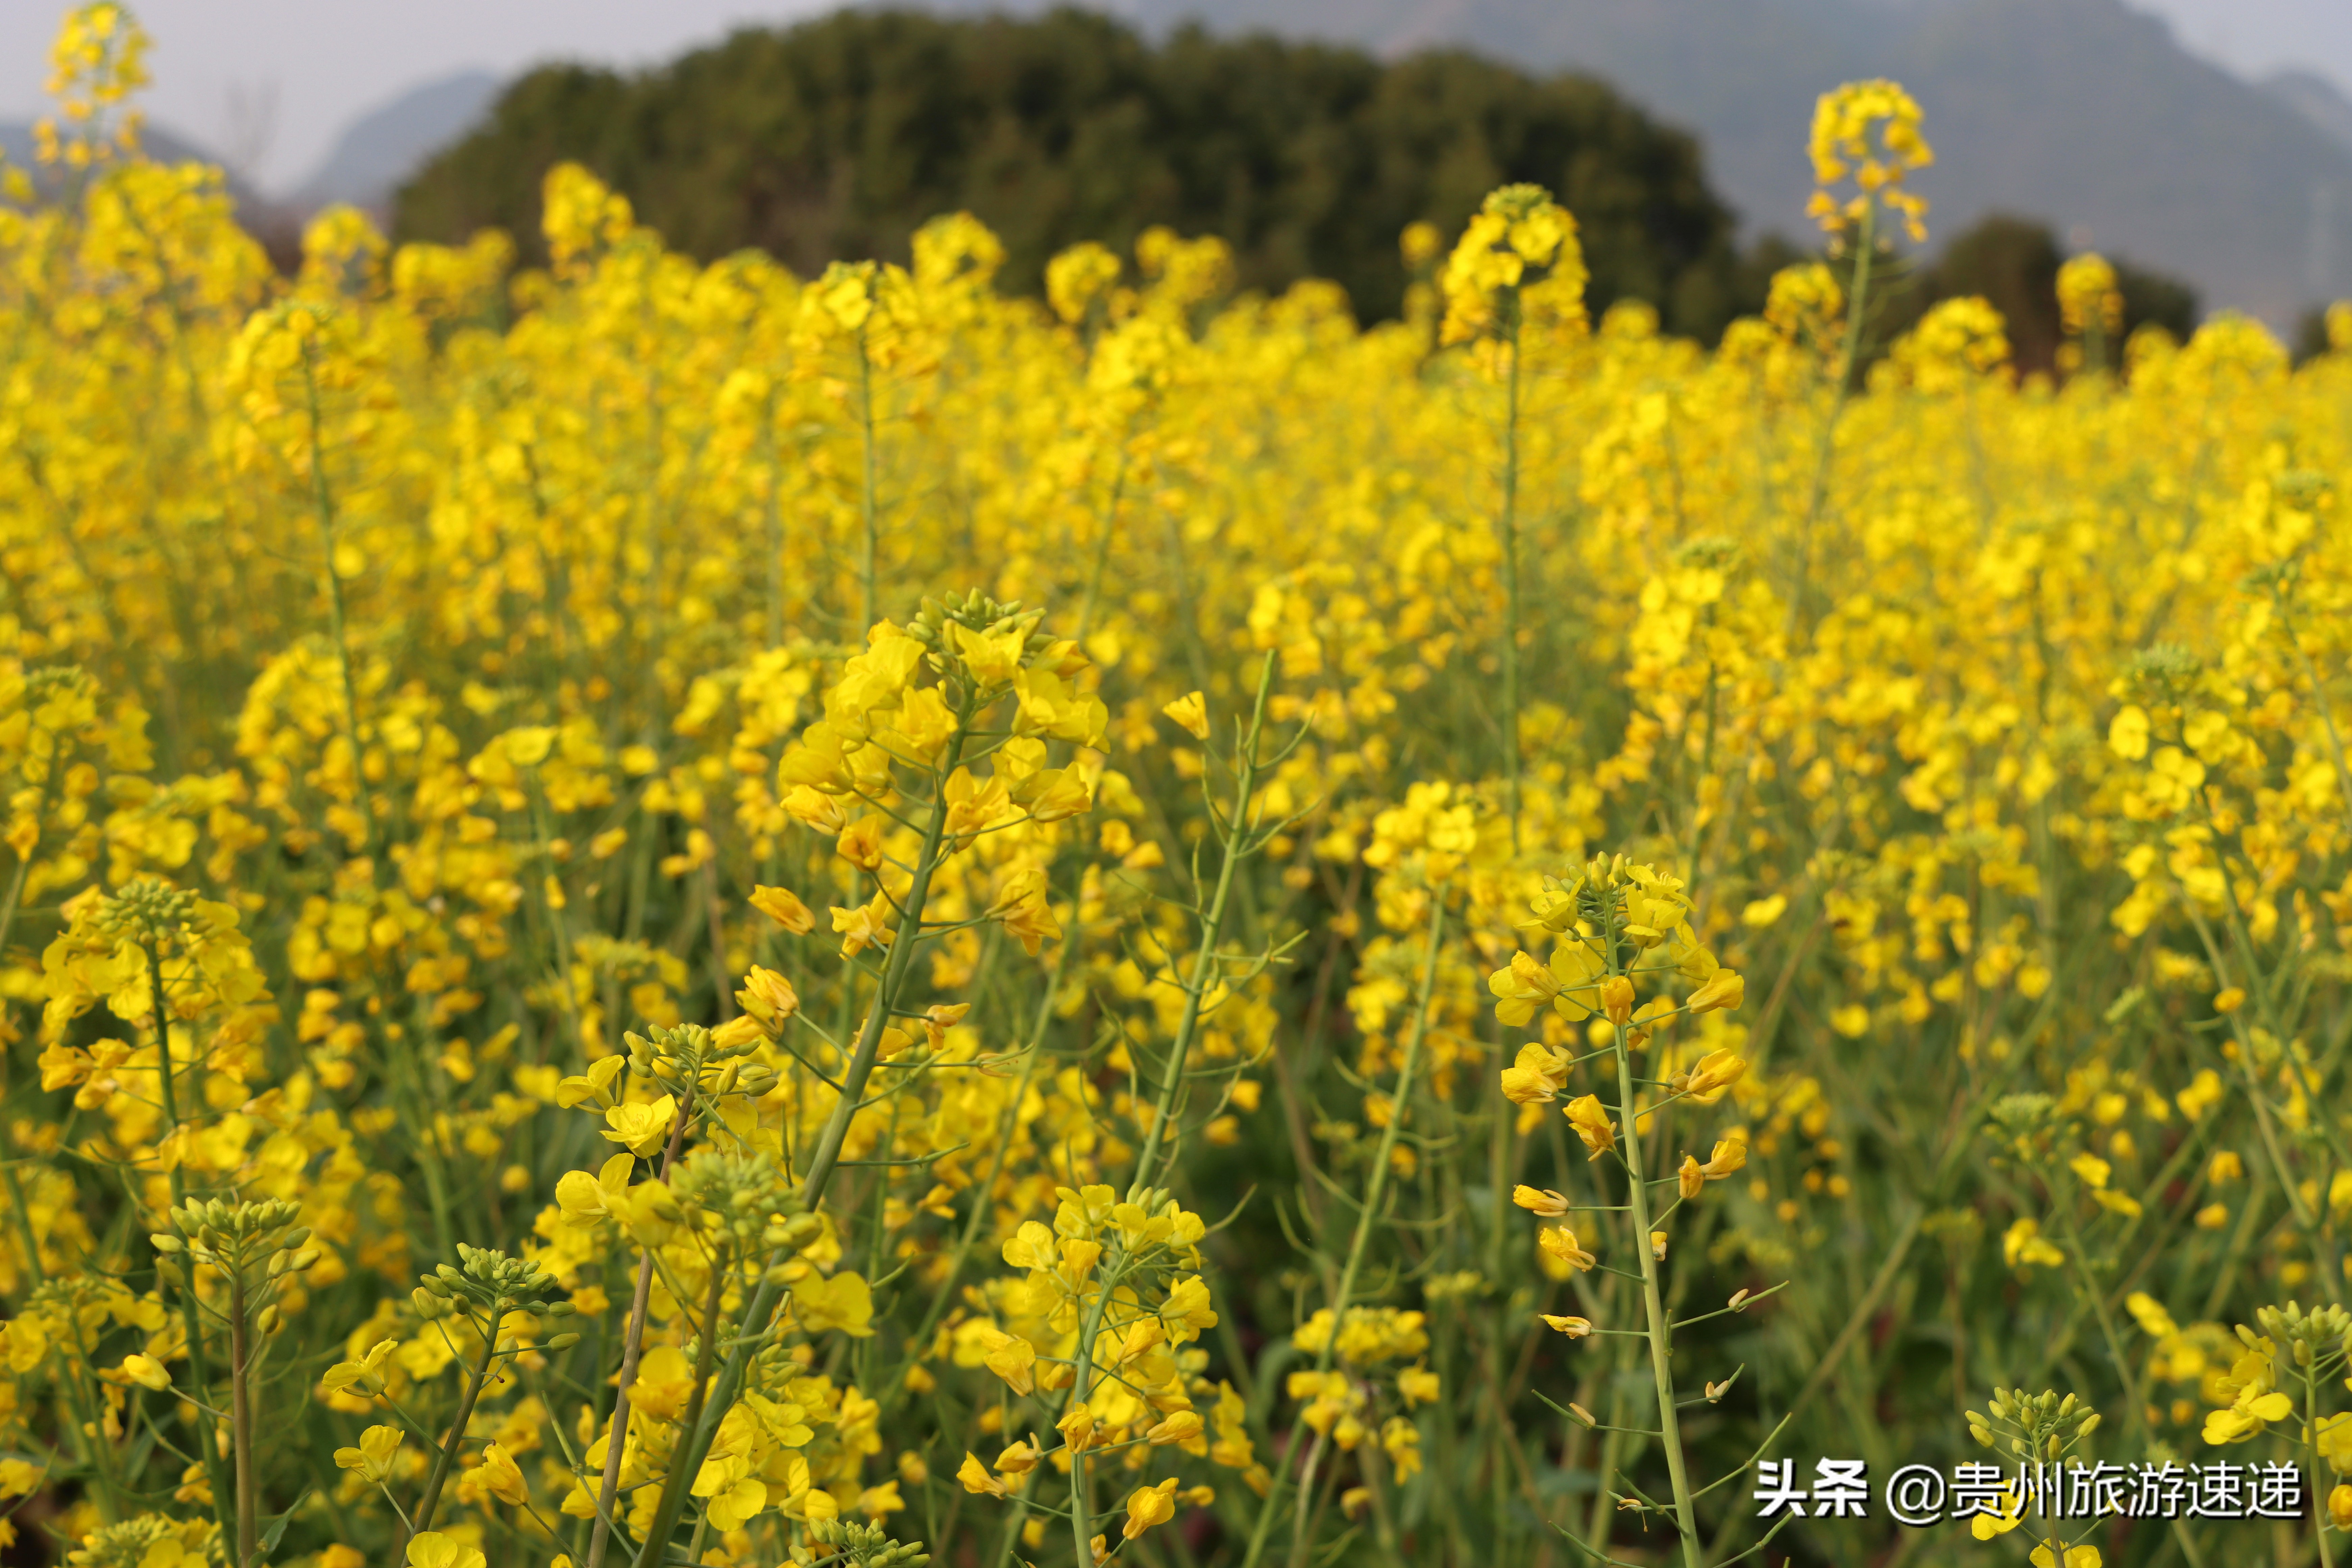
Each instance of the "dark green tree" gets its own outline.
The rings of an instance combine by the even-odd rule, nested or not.
[[[1882,347],[1914,326],[1932,304],[1948,299],[1981,295],[2004,316],[2015,365],[2021,373],[2053,373],[2063,337],[2055,279],[2066,256],[2050,225],[2028,218],[1994,213],[1954,237],[1935,259],[1909,272],[1888,291],[1885,313],[1875,324],[1874,334]],[[2174,279],[2111,257],[2124,301],[2124,335],[2145,324],[2158,324],[2183,340],[2195,329],[2200,303],[2193,289]]]
[[[497,225],[537,254],[540,181],[554,161],[577,159],[618,188],[670,243],[703,258],[757,246],[805,274],[837,258],[905,258],[911,233],[935,214],[968,208],[997,231],[1009,247],[1006,287],[1034,292],[1053,252],[1087,238],[1124,249],[1150,225],[1224,237],[1234,248],[1238,287],[1273,291],[1307,275],[1337,280],[1364,317],[1395,314],[1406,283],[1397,237],[1416,219],[1454,233],[1490,187],[1517,180],[1548,184],[1580,221],[1596,310],[1626,296],[1655,303],[1670,330],[1708,337],[1760,299],[1759,278],[1735,253],[1731,216],[1707,186],[1695,141],[1652,120],[1601,82],[1572,75],[1538,79],[1457,51],[1383,62],[1355,49],[1181,29],[1156,47],[1116,21],[1069,9],[1034,20],[959,19],[861,8],[780,30],[749,30],[642,75],[559,65],[531,72],[506,92],[486,126],[434,158],[400,193],[394,225],[400,237],[449,240]]]

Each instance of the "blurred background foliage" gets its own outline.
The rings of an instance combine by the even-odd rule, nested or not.
[[[1236,288],[1272,295],[1308,276],[1338,281],[1363,321],[1397,316],[1408,280],[1396,237],[1416,221],[1449,226],[1498,184],[1544,184],[1578,216],[1596,312],[1625,298],[1654,304],[1667,331],[1712,342],[1733,318],[1761,310],[1770,274],[1802,253],[1774,234],[1741,248],[1733,213],[1708,183],[1702,148],[1601,81],[1574,73],[1537,77],[1459,50],[1420,52],[1386,62],[1355,48],[1179,28],[1157,46],[1114,18],[1066,8],[1034,19],[950,19],[902,11],[847,10],[786,29],[748,29],[660,68],[627,74],[574,64],[542,67],[508,87],[484,124],[430,160],[397,195],[394,237],[452,243],[495,226],[541,263],[540,191],[548,168],[570,159],[594,170],[675,247],[704,260],[758,247],[805,276],[837,259],[907,260],[911,234],[938,213],[968,209],[1001,237],[1009,254],[1001,286],[1035,294],[1050,255],[1087,239],[1123,251],[1153,225],[1222,237],[1233,247]],[[1999,216],[1978,225],[1886,296],[1885,342],[1940,299],[1983,293],[2011,322],[2021,369],[2050,369],[2058,340],[2054,278],[2062,248],[2046,224]],[[2121,272],[2130,324],[2155,321],[2185,336],[2197,307],[2188,287],[2126,263]]]

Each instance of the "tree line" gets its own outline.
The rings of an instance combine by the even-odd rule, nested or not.
[[[1743,250],[1733,213],[1707,184],[1701,146],[1596,79],[1570,72],[1539,76],[1454,49],[1383,61],[1356,48],[1181,28],[1156,44],[1113,19],[1071,8],[1027,20],[851,8],[785,28],[751,28],[642,73],[551,64],[516,80],[483,125],[426,163],[397,195],[397,237],[454,241],[485,226],[505,228],[538,261],[540,182],[554,162],[578,160],[621,191],[670,244],[705,259],[755,246],[805,275],[842,258],[905,258],[912,232],[939,212],[971,210],[1006,244],[1005,288],[1038,292],[1048,257],[1085,238],[1124,251],[1150,226],[1223,237],[1234,248],[1235,287],[1273,292],[1310,275],[1337,281],[1365,320],[1397,314],[1409,280],[1397,237],[1416,220],[1453,231],[1496,184],[1528,180],[1551,188],[1578,218],[1596,313],[1622,298],[1651,301],[1667,330],[1711,341],[1732,317],[1759,309],[1771,269],[1797,251],[1771,236]],[[1887,330],[1948,293],[1984,292],[2010,316],[2021,365],[2044,368],[2054,352],[2056,241],[2045,226],[1996,218],[1946,248],[1937,265],[1916,269],[1887,297]],[[2128,312],[2187,329],[2194,298],[2155,274],[2124,269]]]

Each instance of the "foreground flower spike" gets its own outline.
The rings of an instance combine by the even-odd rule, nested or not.
[[[1896,216],[1913,243],[1925,243],[1926,200],[1905,184],[1909,175],[1934,163],[1934,153],[1921,133],[1922,112],[1916,101],[1897,83],[1883,79],[1851,83],[1822,96],[1816,106],[1810,145],[1817,187],[1808,211],[1833,235],[1863,223],[1878,205]],[[1850,178],[1855,194],[1842,200],[1834,192]]]
[[[1563,1023],[1583,1023],[1614,1069],[1614,1104],[1595,1091],[1573,1097],[1561,1110],[1593,1165],[1611,1158],[1625,1172],[1624,1203],[1593,1204],[1597,1220],[1612,1210],[1624,1215],[1624,1255],[1639,1260],[1641,1299],[1670,1482],[1670,1514],[1685,1564],[1697,1568],[1703,1560],[1679,1431],[1671,1353],[1673,1332],[1661,1289],[1672,1233],[1653,1226],[1642,1138],[1619,1139],[1620,1125],[1643,1130],[1651,1115],[1679,1105],[1711,1107],[1746,1078],[1748,1061],[1728,1047],[1704,1051],[1678,1071],[1654,1065],[1637,1078],[1634,1052],[1663,1059],[1668,1048],[1659,1036],[1676,1022],[1738,1005],[1740,979],[1703,945],[1689,921],[1692,901],[1681,879],[1619,856],[1595,858],[1569,880],[1547,878],[1520,930],[1550,937],[1553,958],[1540,966],[1523,951],[1488,978],[1498,1022],[1524,1026],[1535,1021],[1538,999]],[[1549,1100],[1565,1087],[1570,1063],[1531,1046],[1500,1077],[1505,1098],[1525,1106]],[[1700,1198],[1708,1181],[1726,1178],[1747,1163],[1747,1133],[1736,1128],[1703,1163],[1688,1153],[1673,1177],[1680,1205]],[[1545,1270],[1562,1279],[1591,1272],[1601,1261],[1569,1225],[1546,1223],[1537,1234]],[[1579,1205],[1560,1193],[1518,1185],[1511,1201],[1547,1221],[1574,1215]],[[1597,1331],[1588,1317],[1538,1313],[1540,1321],[1572,1342]],[[1637,978],[1660,988],[1632,1027],[1641,994]],[[1692,989],[1678,1005],[1668,989],[1676,982]],[[1749,1294],[1742,1289],[1728,1310],[1741,1310]],[[1707,1382],[1706,1400],[1721,1398],[1717,1384]],[[1547,984],[1571,975],[1577,985]]]

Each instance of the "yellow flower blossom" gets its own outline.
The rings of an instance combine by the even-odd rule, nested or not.
[[[604,1112],[608,1127],[600,1134],[609,1141],[622,1145],[642,1159],[656,1153],[668,1137],[677,1116],[677,1105],[675,1097],[666,1094],[649,1103],[625,1103],[614,1106]]]
[[[1588,1094],[1575,1099],[1563,1108],[1563,1114],[1587,1150],[1590,1159],[1596,1160],[1616,1148],[1616,1131],[1596,1095]]]
[[[1208,739],[1209,724],[1203,694],[1196,689],[1164,705],[1161,710],[1165,716],[1196,739],[1204,742]]]
[[[410,1568],[487,1568],[487,1559],[482,1551],[465,1545],[440,1531],[423,1531],[411,1538],[405,1549],[405,1560]]]
[[[359,1446],[335,1449],[334,1461],[339,1468],[358,1471],[362,1479],[373,1483],[383,1482],[390,1474],[392,1459],[403,1440],[403,1433],[396,1427],[385,1424],[369,1426],[363,1433]]]

